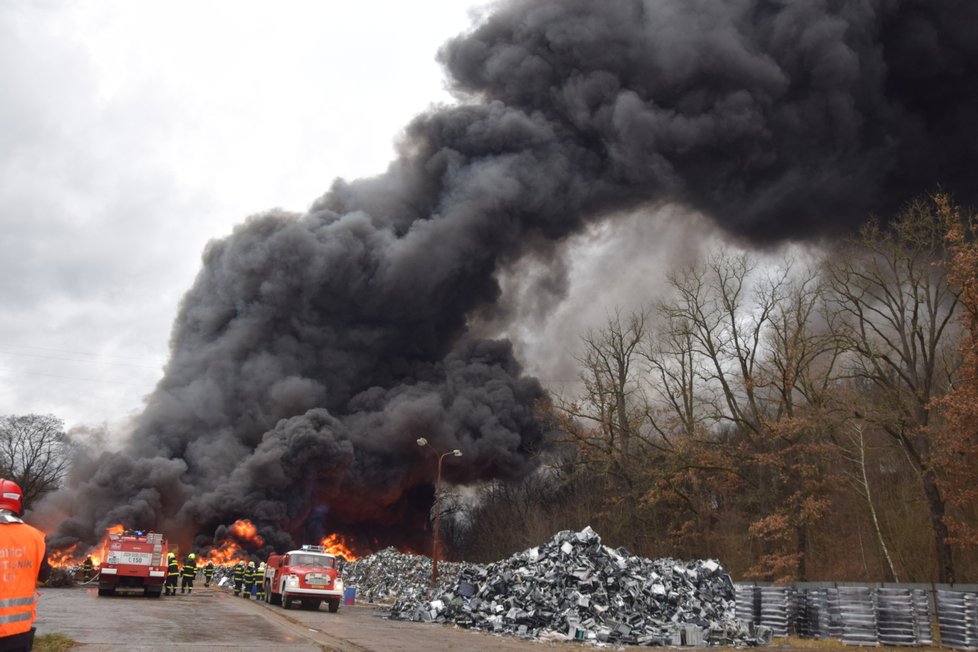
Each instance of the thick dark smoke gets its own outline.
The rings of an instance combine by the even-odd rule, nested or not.
[[[445,478],[456,483],[519,476],[531,470],[546,437],[532,406],[546,394],[535,379],[524,377],[507,341],[479,340],[469,330],[474,315],[491,313],[501,293],[494,274],[525,255],[550,256],[556,244],[589,223],[621,211],[679,203],[706,214],[731,233],[760,243],[841,233],[873,212],[887,215],[913,195],[943,187],[967,203],[976,197],[978,4],[969,0],[646,0],[535,0],[501,5],[483,23],[444,46],[440,56],[463,103],[418,117],[407,129],[398,157],[381,177],[335,184],[304,216],[271,212],[250,218],[226,239],[209,244],[198,279],[183,301],[172,335],[170,361],[126,450],[78,466],[73,491],[51,501],[71,512],[53,543],[96,540],[112,522],[167,528],[202,541],[239,517],[253,520],[271,546],[337,531],[377,543],[420,547],[432,495],[435,456],[414,442],[423,435],[442,451],[460,447],[465,456],[445,460]]]

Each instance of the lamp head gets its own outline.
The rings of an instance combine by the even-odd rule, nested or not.
[[[452,452],[453,455],[457,457],[463,456],[462,455],[462,451],[458,449],[454,449]]]
[[[418,446],[422,447],[428,444],[427,439],[423,437],[421,437],[416,440]]]

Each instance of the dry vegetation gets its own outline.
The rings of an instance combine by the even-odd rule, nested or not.
[[[974,346],[978,321],[978,261],[973,223],[945,196],[916,201],[887,224],[872,223],[813,263],[787,259],[773,266],[748,253],[720,250],[669,275],[671,293],[638,313],[612,315],[603,329],[583,334],[579,364],[582,392],[540,407],[560,442],[559,452],[547,454],[542,473],[518,483],[496,483],[483,490],[479,507],[459,507],[445,534],[459,557],[486,562],[543,541],[553,531],[591,525],[607,543],[647,556],[718,557],[736,578],[784,582],[810,580],[961,582],[978,580],[978,494],[978,359]]]

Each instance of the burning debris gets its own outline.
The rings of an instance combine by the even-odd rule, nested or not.
[[[648,560],[605,546],[595,532],[587,527],[580,532],[562,531],[547,543],[486,566],[461,564],[445,570],[441,585],[429,593],[423,563],[415,564],[415,571],[409,571],[406,557],[385,553],[365,572],[351,573],[348,583],[367,582],[367,592],[382,591],[392,586],[399,597],[390,608],[391,618],[445,623],[533,639],[548,638],[640,645],[756,644],[746,625],[735,617],[735,598],[732,580],[716,561],[681,562],[671,559]],[[399,574],[413,577],[416,585],[399,584]]]

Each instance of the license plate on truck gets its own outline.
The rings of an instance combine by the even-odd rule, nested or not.
[[[122,564],[135,565],[151,565],[152,553],[146,553],[127,551],[109,551],[106,562],[109,564],[118,565]]]

